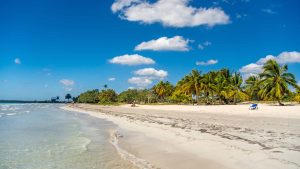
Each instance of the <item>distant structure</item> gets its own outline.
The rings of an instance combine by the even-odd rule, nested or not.
[[[56,103],[59,102],[59,96],[55,96],[57,97],[51,97],[51,101],[52,103]]]

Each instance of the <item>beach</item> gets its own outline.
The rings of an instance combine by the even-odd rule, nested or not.
[[[249,105],[218,105],[214,106],[170,105],[137,105],[137,107],[130,107],[130,105],[112,106],[105,106],[85,104],[76,104],[64,107],[63,109],[80,112],[111,121],[120,127],[114,133],[118,140],[118,145],[121,149],[126,151],[130,157],[135,158],[135,162],[139,161],[143,168],[165,168],[176,169],[182,168],[227,169],[254,168],[265,169],[269,168],[284,169],[300,169],[300,106],[277,106],[264,104],[260,104],[258,110],[249,110]]]

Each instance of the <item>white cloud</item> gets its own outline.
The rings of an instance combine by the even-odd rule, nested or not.
[[[136,54],[132,55],[125,54],[127,55],[124,55],[115,57],[108,61],[111,62],[109,63],[116,64],[127,65],[132,66],[136,65],[149,64],[155,64],[155,61],[150,58],[144,57],[140,55]]]
[[[262,13],[263,12],[270,14],[276,14],[276,12],[271,9],[267,8],[266,9],[262,9]]]
[[[211,26],[218,25],[228,24],[230,21],[230,17],[220,8],[206,8],[202,7],[198,8],[190,5],[191,0],[158,0],[152,3],[147,0],[115,0],[111,7],[113,13],[118,13],[120,18],[125,20],[138,22],[147,24],[160,23],[165,26],[174,27],[193,27],[203,25]]]
[[[21,64],[21,60],[19,58],[15,58],[14,61],[15,64]]]
[[[59,81],[64,87],[65,90],[68,91],[72,91],[73,89],[74,84],[75,86],[75,82],[73,80],[67,79],[63,79]]]
[[[109,80],[107,81],[115,81],[117,79],[113,77],[111,77],[107,79]]]
[[[258,74],[262,72],[262,68],[264,63],[271,59],[276,61],[280,64],[296,63],[300,63],[300,53],[295,51],[291,52],[283,52],[278,55],[278,56],[269,55],[265,56],[267,57],[261,58],[255,63],[252,63],[242,67],[240,70],[241,73],[246,74],[254,74],[252,75]]]
[[[143,76],[147,76],[150,80],[151,78],[155,79],[157,78],[162,79],[168,76],[168,72],[164,70],[157,70],[153,68],[143,68],[145,69],[140,69],[134,72],[135,75]]]
[[[198,45],[198,48],[202,50],[204,50],[205,47],[212,45],[212,43],[208,41],[207,41],[203,42],[203,43]]]
[[[296,63],[300,63],[300,53],[295,51],[291,52],[283,52],[278,55],[279,56],[268,55],[265,57],[264,58],[260,58],[257,62],[257,64],[263,64],[267,61],[271,59],[276,60],[279,64]]]
[[[196,65],[204,66],[213,65],[218,63],[218,60],[214,60],[212,59],[205,62],[206,61],[198,61],[197,60]]]
[[[117,0],[112,4],[111,9],[114,13],[119,11],[126,7],[130,6],[132,3],[139,2],[139,0]]]
[[[143,42],[135,47],[135,50],[139,51],[144,50],[163,51],[189,51],[189,47],[188,45],[190,41],[191,40],[185,39],[181,36],[175,36],[171,38],[166,37],[162,37],[158,39],[154,40],[151,40],[147,42]]]
[[[67,79],[64,79],[60,80],[60,83],[66,86],[72,86],[76,83],[72,80]]]
[[[250,74],[256,74],[261,73],[262,69],[262,65],[256,64],[257,63],[252,63],[250,64],[249,64],[245,66],[243,66],[240,70],[241,73]]]
[[[128,78],[128,82],[131,84],[137,85],[139,87],[144,87],[142,88],[149,86],[151,84],[152,84],[153,81],[149,78],[147,77],[133,77],[129,79]]]

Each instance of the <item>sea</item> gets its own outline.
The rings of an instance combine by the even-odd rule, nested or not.
[[[0,169],[135,169],[136,167],[129,161],[122,157],[113,143],[112,145],[110,131],[116,129],[116,125],[108,121],[80,113],[76,112],[72,112],[61,109],[62,104],[20,104],[6,103],[0,105]]]

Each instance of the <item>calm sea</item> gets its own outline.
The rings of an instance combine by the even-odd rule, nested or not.
[[[58,108],[63,105],[47,104],[0,104],[0,169],[129,169],[134,168],[131,163],[121,158],[115,148],[110,142],[109,130],[116,128],[116,126],[110,122],[74,112],[68,112]]]

